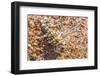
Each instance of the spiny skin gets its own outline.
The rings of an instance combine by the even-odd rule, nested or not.
[[[53,60],[58,59],[81,59],[86,58],[88,57],[87,53],[88,55],[88,39],[87,34],[88,28],[86,27],[88,27],[87,23],[88,25],[88,19],[87,17],[79,16],[44,16],[28,15],[28,50],[27,48],[28,54],[28,60],[50,60],[55,59]]]

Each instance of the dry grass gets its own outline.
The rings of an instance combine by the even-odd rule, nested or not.
[[[29,15],[28,18],[28,51],[27,49],[28,53],[29,60],[50,60],[55,59],[53,60],[58,59],[80,59],[87,58],[88,50],[87,52],[88,48],[87,46],[88,42],[87,35],[88,28],[86,27],[88,27],[87,23],[88,19],[87,17],[75,16],[44,16],[40,15],[42,16]]]

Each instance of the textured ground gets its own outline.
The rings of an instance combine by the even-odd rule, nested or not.
[[[88,29],[87,26],[88,28],[87,21],[88,23],[88,19],[87,17],[75,16],[42,16],[28,15],[28,51],[27,49],[28,53],[28,60],[50,60],[55,59],[53,60],[60,59],[80,59],[87,58],[88,51],[86,50],[88,50],[87,43],[88,45],[87,33]]]

